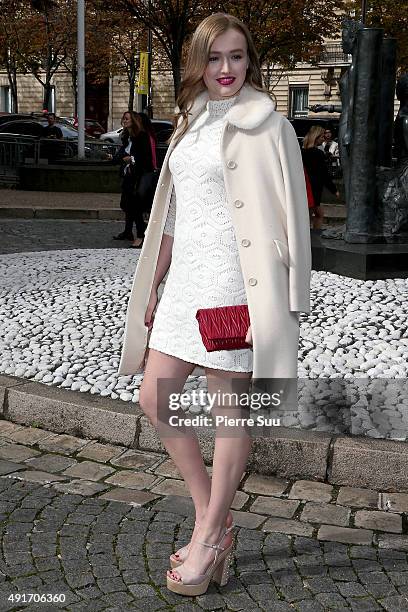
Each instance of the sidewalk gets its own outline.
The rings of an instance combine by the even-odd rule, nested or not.
[[[68,219],[86,219],[123,220],[123,213],[119,206],[120,198],[120,193],[84,193],[25,191],[0,189],[0,218],[9,218]]]
[[[188,600],[169,592],[164,585],[169,553],[188,542],[193,524],[193,510],[184,485],[172,461],[159,453],[130,450],[125,447],[19,425],[3,420],[0,425],[0,503],[4,532],[0,610],[18,610],[22,608],[9,600],[11,593],[48,593],[65,598],[64,602],[40,609],[90,610],[246,610],[316,612],[331,610],[373,610],[402,611],[408,609],[407,561],[408,543],[407,527],[408,493],[384,494],[375,490],[333,486],[327,483],[267,477],[245,473],[233,503],[236,542],[230,582],[220,590],[213,583],[206,595]]]
[[[120,194],[98,193],[34,192],[2,189],[0,193],[0,218],[79,219],[123,220],[123,213],[119,207]],[[324,204],[326,220],[327,224],[340,223],[344,221],[346,215],[345,206],[340,204]]]

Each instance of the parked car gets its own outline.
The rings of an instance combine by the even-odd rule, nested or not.
[[[85,130],[86,134],[93,137],[98,138],[104,133],[104,129],[102,125],[96,120],[92,119],[85,119]],[[70,123],[73,127],[78,128],[78,117],[63,117],[64,120]]]
[[[152,119],[152,123],[156,134],[157,141],[159,145],[166,143],[171,134],[173,130],[173,125],[171,121],[165,120],[156,119]],[[121,135],[123,131],[122,127],[115,130],[105,133],[100,136],[100,140],[108,142],[117,144],[121,144]]]
[[[74,158],[77,154],[78,130],[71,125],[63,121],[58,120],[55,124],[61,129],[63,135],[63,139],[52,139],[42,138],[43,132],[43,127],[47,125],[47,120],[43,117],[36,119],[29,116],[29,118],[21,118],[2,123],[0,123],[0,136],[3,141],[8,137],[14,141],[19,137],[23,140],[28,137],[34,138],[40,141],[40,157],[54,161]],[[106,145],[101,146],[96,138],[88,136],[85,143],[85,154],[87,158],[92,158],[96,160],[103,160],[113,153],[112,146]]]

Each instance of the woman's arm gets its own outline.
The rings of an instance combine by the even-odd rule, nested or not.
[[[176,211],[176,199],[174,187],[173,189],[163,235],[160,248],[149,301],[145,315],[145,324],[150,330],[153,324],[153,316],[158,300],[158,289],[171,264]]]
[[[134,157],[134,165],[136,173],[139,174],[153,170],[151,148],[149,135],[143,131],[138,134],[136,138],[132,139],[131,155]]]

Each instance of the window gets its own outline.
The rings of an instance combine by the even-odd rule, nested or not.
[[[309,87],[304,85],[289,85],[289,117],[292,118],[308,116],[309,92]]]
[[[0,89],[0,111],[3,112],[12,112],[12,107],[11,94],[10,87],[8,86],[1,86]]]

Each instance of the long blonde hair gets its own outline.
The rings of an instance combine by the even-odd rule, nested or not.
[[[302,145],[304,149],[307,149],[315,147],[316,140],[325,132],[324,128],[320,126],[316,125],[312,126],[304,137]]]
[[[258,56],[252,37],[246,25],[235,16],[219,12],[211,15],[201,21],[193,34],[179,94],[176,101],[180,112],[175,113],[173,122],[176,130],[179,118],[183,116],[179,137],[183,136],[188,127],[188,114],[192,107],[195,99],[206,87],[203,78],[204,73],[207,67],[211,48],[216,38],[230,29],[236,29],[244,35],[247,41],[248,65],[245,82],[259,91],[263,91],[273,98],[269,91],[263,85],[262,74]]]

